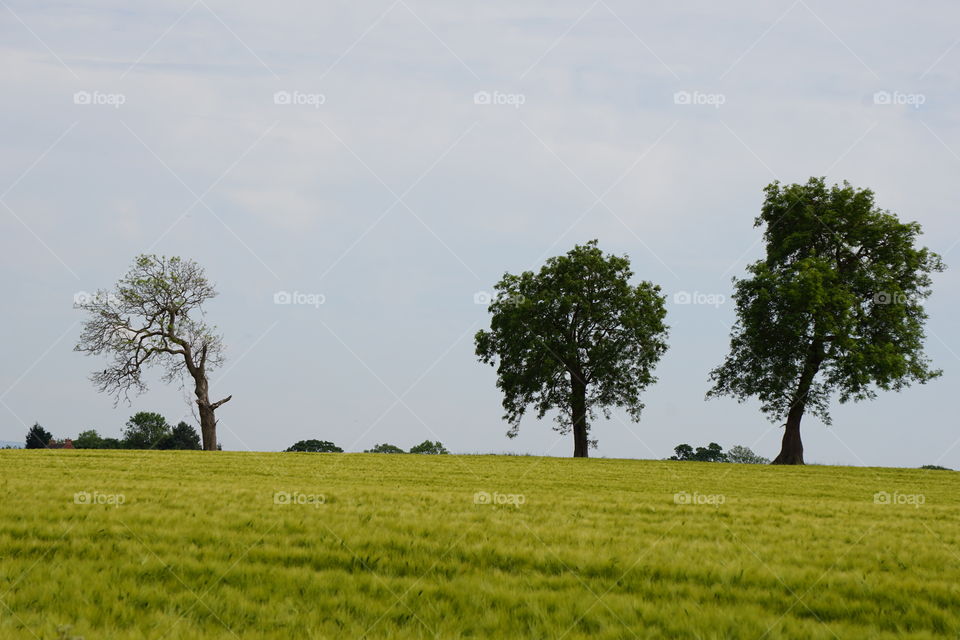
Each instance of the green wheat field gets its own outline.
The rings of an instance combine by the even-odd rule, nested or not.
[[[119,638],[190,639],[227,638],[767,638],[957,638],[960,633],[960,482],[955,472],[818,466],[791,467],[675,462],[493,456],[0,450],[0,638],[81,639]]]

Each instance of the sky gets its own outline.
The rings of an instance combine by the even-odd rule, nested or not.
[[[441,440],[453,453],[510,452],[569,457],[573,436],[556,434],[551,420],[524,419],[518,438],[508,440],[493,369],[476,361],[472,334],[490,324],[483,296],[503,274],[538,268],[545,259],[596,237],[607,252],[629,255],[637,278],[660,284],[667,296],[670,341],[638,424],[620,413],[592,425],[596,457],[665,458],[677,443],[743,445],[774,458],[782,432],[751,403],[704,399],[709,373],[725,356],[733,313],[731,280],[762,255],[757,217],[765,184],[821,177],[875,190],[878,205],[924,226],[923,244],[942,254],[948,267],[960,263],[955,190],[960,161],[960,7],[947,1],[925,3],[923,12],[900,2],[627,2],[623,0],[454,3],[414,0],[261,3],[193,0],[135,5],[117,0],[66,3],[37,0],[0,0],[0,79],[6,91],[0,107],[0,246],[3,347],[0,357],[0,440],[20,441],[34,421],[63,438],[91,428],[115,437],[136,411],[161,411],[170,421],[193,420],[187,392],[150,374],[150,391],[118,406],[87,379],[106,360],[73,352],[84,316],[72,306],[76,295],[112,286],[141,252],[185,256],[201,263],[220,293],[206,311],[225,337],[227,363],[211,375],[212,398],[234,397],[218,411],[220,441],[229,450],[280,450],[306,437],[333,441],[350,452],[387,442],[407,448],[426,439]],[[833,406],[833,427],[808,416],[802,425],[807,461],[827,464],[960,467],[960,443],[953,396],[960,381],[959,270],[935,275],[926,351],[945,375],[933,382],[863,403]]]

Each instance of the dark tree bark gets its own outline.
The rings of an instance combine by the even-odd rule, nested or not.
[[[803,457],[803,448],[800,431],[800,424],[805,407],[802,403],[793,407],[788,415],[788,419],[784,427],[784,434],[782,439],[781,450],[778,456],[773,460],[771,464],[780,465],[805,465]]]
[[[571,373],[571,404],[572,428],[575,442],[574,457],[589,457],[587,433],[588,429],[586,399],[586,384],[581,373]]]
[[[781,445],[781,451],[771,464],[780,465],[804,465],[803,448],[800,431],[800,425],[808,401],[809,393],[824,357],[822,341],[814,340],[809,347],[803,370],[788,414]]]

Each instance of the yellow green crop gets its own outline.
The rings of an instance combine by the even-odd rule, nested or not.
[[[146,638],[165,639],[250,638],[765,638],[957,638],[960,630],[960,483],[954,472],[840,467],[782,467],[702,463],[491,456],[91,451],[0,451],[0,638]]]

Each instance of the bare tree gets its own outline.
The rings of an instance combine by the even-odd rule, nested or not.
[[[217,450],[215,411],[233,396],[210,403],[208,372],[223,364],[223,343],[215,328],[204,323],[203,304],[218,294],[206,278],[203,268],[192,260],[141,255],[112,291],[101,290],[86,299],[77,301],[76,307],[90,313],[75,350],[94,355],[106,354],[112,358],[109,367],[92,375],[91,379],[101,391],[113,394],[117,403],[122,398],[129,400],[130,390],[141,393],[147,388],[142,379],[143,367],[157,364],[164,369],[164,382],[182,381],[185,371],[192,378],[200,418],[203,450]]]

